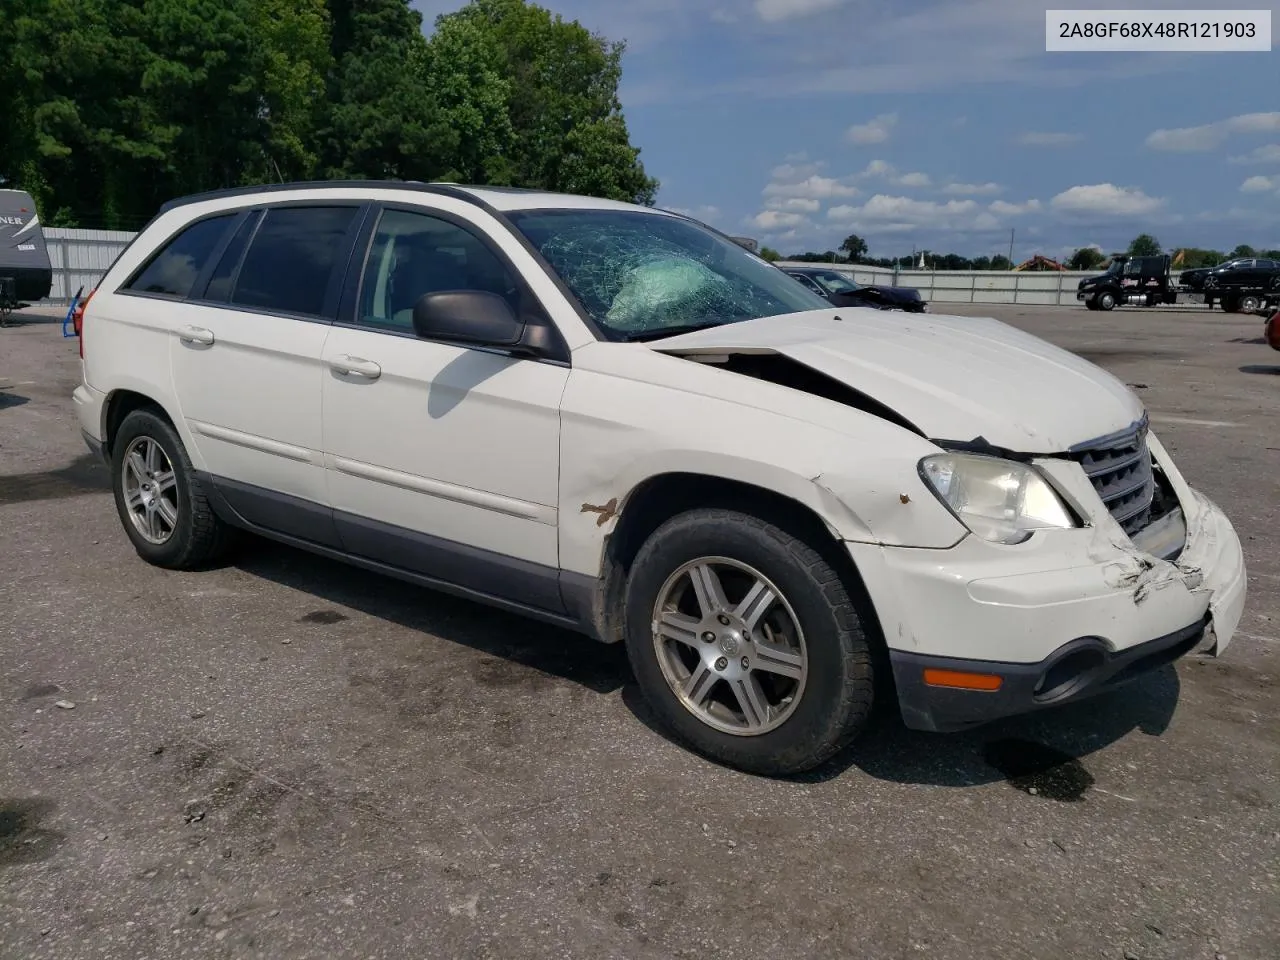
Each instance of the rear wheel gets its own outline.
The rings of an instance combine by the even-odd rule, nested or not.
[[[112,443],[112,464],[114,496],[121,521],[138,554],[150,564],[171,569],[195,569],[220,558],[233,543],[234,531],[213,512],[206,493],[174,428],[156,411],[144,408],[131,412],[122,423]]]
[[[1261,309],[1262,299],[1255,295],[1246,295],[1239,301],[1239,309],[1243,312],[1250,313],[1254,313]]]
[[[854,738],[867,721],[873,706],[873,659],[860,614],[836,570],[811,545],[772,524],[745,514],[725,510],[699,509],[674,517],[651,535],[634,562],[626,591],[626,643],[636,679],[662,725],[684,743],[713,760],[750,772],[769,775],[795,774],[821,764]]]

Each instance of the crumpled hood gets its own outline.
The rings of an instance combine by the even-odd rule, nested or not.
[[[654,350],[675,355],[741,353],[780,354],[847,385],[893,410],[935,441],[974,441],[980,438],[994,446],[1022,453],[1061,453],[1078,444],[1124,430],[1143,417],[1143,404],[1125,384],[1094,364],[995,319],[940,315],[890,314],[870,309],[848,308],[776,316],[715,327],[650,343]]]

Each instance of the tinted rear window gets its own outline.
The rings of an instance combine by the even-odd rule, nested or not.
[[[258,221],[259,214],[255,213],[248,216],[232,238],[217,265],[203,295],[203,299],[216,302],[226,302],[231,291],[231,283],[242,259],[250,237]]]
[[[186,298],[236,215],[228,214],[197,221],[175,237],[157,253],[142,271],[126,286],[128,290]]]
[[[255,236],[241,266],[231,302],[236,305],[284,313],[317,316],[321,314],[327,289],[347,230],[358,212],[357,206],[339,207],[289,207],[269,210]]]

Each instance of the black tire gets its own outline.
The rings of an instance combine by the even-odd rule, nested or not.
[[[1232,296],[1222,298],[1221,304],[1223,311],[1227,313],[1235,313],[1239,311],[1240,303],[1238,299]]]
[[[156,409],[142,408],[127,414],[112,442],[112,486],[118,513],[123,527],[139,556],[150,564],[167,569],[190,570],[206,566],[224,557],[236,540],[236,531],[214,513],[205,490],[196,475],[181,439],[170,423]],[[124,459],[131,447],[143,437],[159,446],[172,468],[175,482],[176,504],[176,521],[168,538],[162,543],[151,542],[138,530],[126,501],[126,474]]]
[[[1093,311],[1097,311],[1099,308],[1096,297],[1091,297],[1085,300],[1085,305],[1088,310]]]
[[[1240,299],[1239,308],[1242,312],[1249,313],[1255,313],[1261,309],[1262,301],[1260,297],[1253,295],[1246,295]]]
[[[860,733],[874,709],[875,672],[871,645],[863,626],[864,617],[837,571],[812,545],[774,525],[747,514],[721,509],[698,509],[676,516],[661,526],[645,543],[632,566],[625,595],[626,646],[637,681],[661,724],[679,740],[707,758],[744,771],[771,776],[792,775],[814,768],[835,755]],[[676,695],[663,673],[654,644],[653,613],[665,583],[683,565],[703,557],[722,557],[750,566],[770,580],[786,598],[805,637],[808,665],[804,688],[790,715],[773,730],[748,737],[720,731],[694,714]]]
[[[1116,296],[1107,290],[1097,296],[1098,308],[1103,311],[1110,311],[1114,309],[1116,305]]]

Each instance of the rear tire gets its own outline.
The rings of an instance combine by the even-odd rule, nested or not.
[[[626,646],[637,681],[662,726],[684,744],[710,759],[748,772],[774,776],[802,773],[828,760],[858,735],[874,710],[873,652],[859,611],[836,570],[811,545],[772,524],[749,515],[721,509],[697,509],[669,519],[643,545],[632,567],[625,594]]]
[[[117,509],[122,524],[138,555],[150,564],[168,569],[189,570],[203,567],[223,557],[235,541],[235,531],[215,514],[175,428],[155,410],[145,408],[128,413],[112,441],[112,481]]]
[[[1255,313],[1261,309],[1262,302],[1260,297],[1253,295],[1247,295],[1240,299],[1239,306],[1240,311],[1247,313]]]

